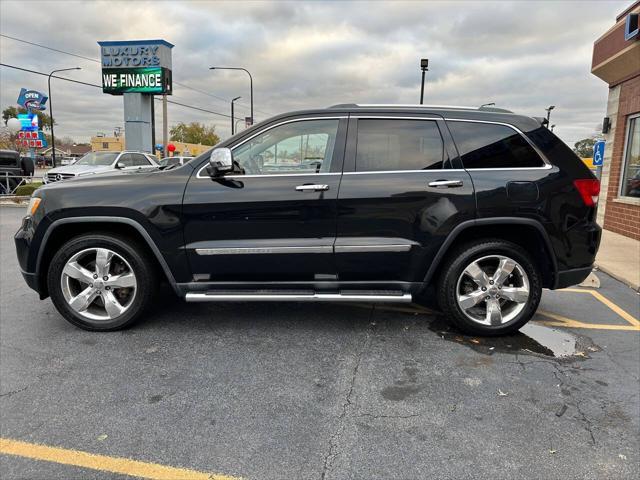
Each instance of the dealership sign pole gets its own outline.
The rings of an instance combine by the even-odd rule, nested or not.
[[[123,96],[125,124],[125,149],[153,152],[152,115],[152,104],[155,94],[164,95],[172,93],[172,74],[171,51],[173,45],[163,40],[141,40],[139,41],[108,41],[98,42],[101,49],[102,77],[102,87],[104,93]]]

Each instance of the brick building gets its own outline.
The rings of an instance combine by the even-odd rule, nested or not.
[[[640,1],[636,1],[618,16],[614,25],[594,43],[591,72],[609,85],[609,92],[606,117],[603,123],[603,132],[606,142],[598,215],[598,222],[607,229],[640,241]]]

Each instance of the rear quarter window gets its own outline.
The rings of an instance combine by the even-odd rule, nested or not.
[[[544,163],[538,154],[521,134],[507,126],[494,124],[459,121],[448,121],[447,123],[453,137],[465,169],[514,168],[528,168],[543,167]]]

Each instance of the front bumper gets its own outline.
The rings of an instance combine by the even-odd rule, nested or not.
[[[35,273],[31,273],[21,270],[21,273],[25,281],[29,287],[39,293],[39,282],[38,275]]]
[[[14,240],[18,262],[20,267],[21,273],[28,286],[39,293],[39,279],[37,272],[29,270],[35,270],[35,267],[29,268],[29,259],[30,247],[32,240],[31,217],[25,217],[21,226],[14,236]]]

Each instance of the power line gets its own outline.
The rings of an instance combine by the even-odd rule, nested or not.
[[[176,105],[224,117],[230,119],[232,116],[225,114],[205,109],[167,99],[167,102]],[[3,63],[0,63],[0,66],[14,69],[30,73],[48,77],[49,74],[37,71]],[[63,80],[75,83],[102,89],[101,85],[94,84],[77,80],[61,77],[56,75],[52,75],[52,78]],[[154,96],[155,101],[163,101],[161,99]]]
[[[4,34],[0,34],[0,36],[19,42],[56,52],[93,62],[100,64],[100,60],[58,49],[37,43],[18,38]],[[208,96],[226,102],[224,103],[229,103],[230,100],[213,94],[200,89],[195,88],[177,81],[172,82],[182,87]],[[239,102],[235,104],[241,106],[245,109],[249,109],[249,106]],[[256,109],[255,110],[267,115],[271,115],[273,114]]]
[[[79,58],[94,62],[100,63],[100,61],[96,59],[87,57],[80,55],[60,50],[50,47],[18,38],[3,34],[0,34],[1,37],[4,37],[9,39],[27,44],[49,50]]]

